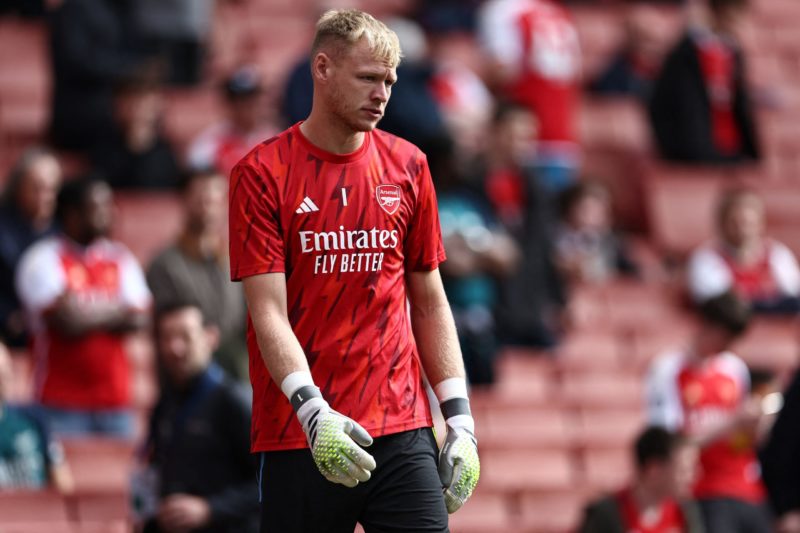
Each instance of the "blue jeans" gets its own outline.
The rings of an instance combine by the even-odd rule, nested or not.
[[[39,405],[36,410],[45,422],[52,433],[62,436],[80,436],[91,435],[121,438],[133,438],[134,420],[133,413],[128,409],[101,409],[95,410],[63,409],[43,405]]]

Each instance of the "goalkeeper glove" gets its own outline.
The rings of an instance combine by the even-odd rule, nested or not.
[[[477,447],[477,440],[474,434],[474,420],[471,414],[465,380],[461,378],[450,378],[439,383],[434,389],[440,402],[440,406],[446,422],[446,435],[444,445],[440,453],[438,469],[448,513],[454,513],[468,500],[476,486],[480,475],[480,464]]]
[[[288,396],[305,433],[314,460],[319,470],[325,478],[334,483],[339,483],[351,488],[370,479],[372,470],[376,467],[375,459],[360,447],[372,445],[372,439],[368,432],[356,422],[332,409],[322,396],[318,388],[314,386],[309,374],[304,372],[302,381],[309,384],[293,387],[291,381],[297,381],[297,373],[290,374],[284,381],[283,390],[294,389]]]

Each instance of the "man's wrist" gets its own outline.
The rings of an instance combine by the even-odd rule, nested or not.
[[[299,371],[291,373],[285,377],[281,384],[281,390],[290,402],[295,412],[296,412],[308,401],[314,398],[318,398],[322,399],[322,395],[319,389],[314,383],[312,376],[309,371]]]
[[[434,391],[439,401],[440,408],[443,416],[447,424],[452,427],[465,428],[474,434],[474,422],[471,412],[467,391],[467,384],[464,378],[455,377],[446,379],[434,386]]]

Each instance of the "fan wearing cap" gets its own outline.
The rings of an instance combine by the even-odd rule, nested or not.
[[[191,168],[199,169],[216,168],[227,176],[235,164],[257,144],[275,135],[278,131],[270,116],[270,108],[266,100],[267,93],[259,73],[253,67],[243,67],[231,74],[221,86],[221,95],[225,102],[226,118],[221,122],[210,126],[199,134],[191,143],[188,150],[187,161]]]

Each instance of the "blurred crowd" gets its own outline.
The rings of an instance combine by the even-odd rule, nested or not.
[[[650,120],[655,158],[688,165],[733,167],[758,161],[761,151],[754,109],[759,103],[746,79],[739,30],[748,10],[748,0],[687,0],[679,6],[684,22],[680,35],[666,35],[651,2],[629,3],[624,20],[624,41],[605,67],[585,80],[580,43],[568,3],[555,0],[376,2],[377,12],[399,36],[405,57],[381,128],[410,140],[426,152],[437,191],[447,261],[441,268],[472,386],[490,389],[496,380],[496,359],[508,346],[534,349],[539,357],[557,357],[557,348],[583,318],[571,296],[582,287],[599,286],[621,278],[678,287],[699,325],[683,351],[655,359],[646,382],[649,424],[633,447],[637,475],[631,486],[588,507],[581,531],[675,531],[761,531],[800,532],[800,444],[790,417],[800,403],[795,382],[773,432],[756,387],[758,379],[729,349],[754,314],[795,316],[800,309],[800,268],[790,248],[767,235],[765,206],[757,191],[739,186],[724,189],[713,214],[717,234],[677,266],[642,251],[640,235],[621,231],[612,193],[584,164],[577,121],[585,95],[635,101]],[[55,486],[68,493],[73,485],[56,437],[107,436],[141,442],[135,495],[144,531],[253,531],[256,524],[249,443],[248,361],[245,340],[246,309],[240,285],[229,282],[227,255],[227,176],[233,165],[255,145],[308,115],[313,90],[307,57],[298,57],[281,88],[245,59],[227,72],[211,74],[210,34],[216,7],[245,0],[63,0],[43,2],[0,2],[2,11],[42,18],[49,35],[52,93],[48,130],[18,158],[5,181],[0,204],[0,322],[3,343],[35,361],[33,405],[7,406],[12,366],[5,346],[0,353],[0,488]],[[182,230],[173,243],[144,265],[112,233],[115,196],[132,190],[179,195],[184,213]],[[180,147],[164,130],[165,92],[213,85],[224,105],[225,116]],[[143,431],[136,429],[125,340],[132,334],[151,336],[157,357],[158,400]],[[82,161],[77,175],[65,175],[60,157],[67,152]],[[309,25],[324,8],[345,3],[317,2],[309,11]],[[219,467],[199,475],[194,465],[212,462]],[[755,453],[764,446],[762,479]],[[13,447],[21,434],[28,444]]]

